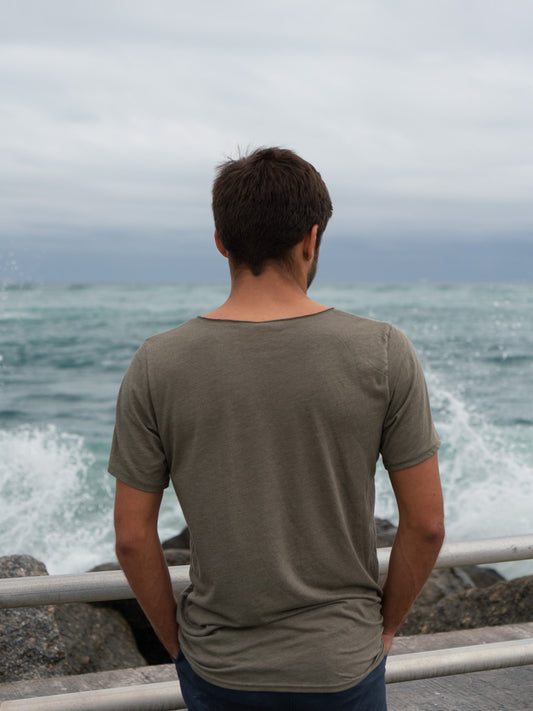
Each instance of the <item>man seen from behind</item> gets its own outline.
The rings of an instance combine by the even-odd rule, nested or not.
[[[216,246],[229,263],[231,290],[228,299],[216,309],[146,341],[136,353],[121,386],[109,470],[116,478],[115,520],[117,555],[133,591],[176,665],[183,695],[189,711],[276,709],[330,711],[384,711],[386,707],[384,677],[385,659],[395,634],[432,569],[443,539],[443,507],[437,459],[439,440],[434,428],[423,373],[412,345],[400,331],[389,324],[366,319],[313,301],[307,292],[316,271],[324,230],[333,211],[329,193],[318,171],[290,150],[269,147],[220,165],[212,190]],[[162,493],[171,480],[191,535],[191,583],[176,602],[156,530]],[[374,517],[374,475],[379,455],[387,468],[399,509],[399,523],[385,586],[379,586]]]

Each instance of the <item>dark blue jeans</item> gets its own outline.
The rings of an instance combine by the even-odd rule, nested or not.
[[[204,680],[195,673],[180,650],[176,663],[181,689],[188,711],[387,711],[384,674],[385,670],[385,659],[364,679],[357,685],[341,692],[321,693],[249,691],[226,689],[212,684]]]

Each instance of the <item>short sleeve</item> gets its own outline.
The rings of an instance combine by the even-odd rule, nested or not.
[[[122,382],[117,400],[115,425],[108,467],[109,473],[132,487],[149,492],[156,492],[168,487],[169,477],[167,462],[158,431],[156,418],[151,399],[146,347],[144,343],[134,356]]]
[[[382,430],[381,451],[384,466],[389,471],[396,471],[420,464],[438,451],[440,444],[440,440],[434,427],[426,384],[422,368],[414,348],[406,336],[394,326],[390,329],[388,343],[388,366],[389,404]]]

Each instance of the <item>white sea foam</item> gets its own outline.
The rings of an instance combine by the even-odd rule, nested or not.
[[[443,385],[430,371],[427,376],[437,428],[442,442],[439,458],[445,503],[447,541],[471,540],[532,533],[533,479],[533,468],[531,464],[531,446],[516,439],[517,427],[506,429],[487,423],[479,413],[459,396]],[[377,476],[378,512],[396,522],[397,516],[392,492],[383,477]],[[533,561],[496,565],[507,578],[533,573]]]
[[[95,497],[94,473],[91,469],[95,458],[84,445],[84,438],[59,432],[54,425],[42,429],[22,428],[10,431],[0,431],[0,494],[2,502],[2,519],[0,531],[0,550],[2,555],[29,554],[45,562],[50,573],[77,572],[87,569],[112,555],[111,522],[111,488],[108,497],[100,490],[108,481],[98,482],[99,496]]]
[[[0,498],[2,502],[2,517],[0,525],[0,555],[29,554],[45,563],[50,574],[83,572],[101,563],[115,560],[112,510],[114,491],[114,480],[106,473],[104,463],[98,463],[81,436],[60,432],[54,425],[43,428],[21,428],[9,431],[0,431]],[[179,533],[185,524],[173,491],[167,489],[161,508],[159,532],[163,540]]]
[[[438,425],[443,442],[442,461],[442,474],[449,525],[449,536],[455,540],[477,537],[488,537],[531,533],[533,492],[533,468],[525,445],[516,439],[516,428],[503,428],[487,423],[481,415],[466,405],[460,398],[439,385],[433,380],[432,389],[435,405],[440,414]]]

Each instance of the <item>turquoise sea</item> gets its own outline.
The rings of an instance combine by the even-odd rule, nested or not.
[[[227,295],[226,285],[198,284],[154,285],[32,285],[0,286],[0,555],[28,553],[44,561],[51,573],[80,572],[113,557],[112,508],[114,481],[105,471],[113,427],[115,400],[120,381],[136,348],[148,336],[171,328],[218,305]],[[442,439],[441,468],[446,501],[448,540],[458,540],[533,533],[533,284],[432,284],[399,285],[318,284],[312,288],[313,299],[365,316],[392,322],[405,331],[415,345],[425,369],[437,428]],[[172,491],[165,492],[160,529],[162,538],[179,532],[184,522]],[[385,472],[379,467],[376,479],[378,516],[396,519],[394,501]],[[499,566],[507,578],[533,572],[532,561]]]

